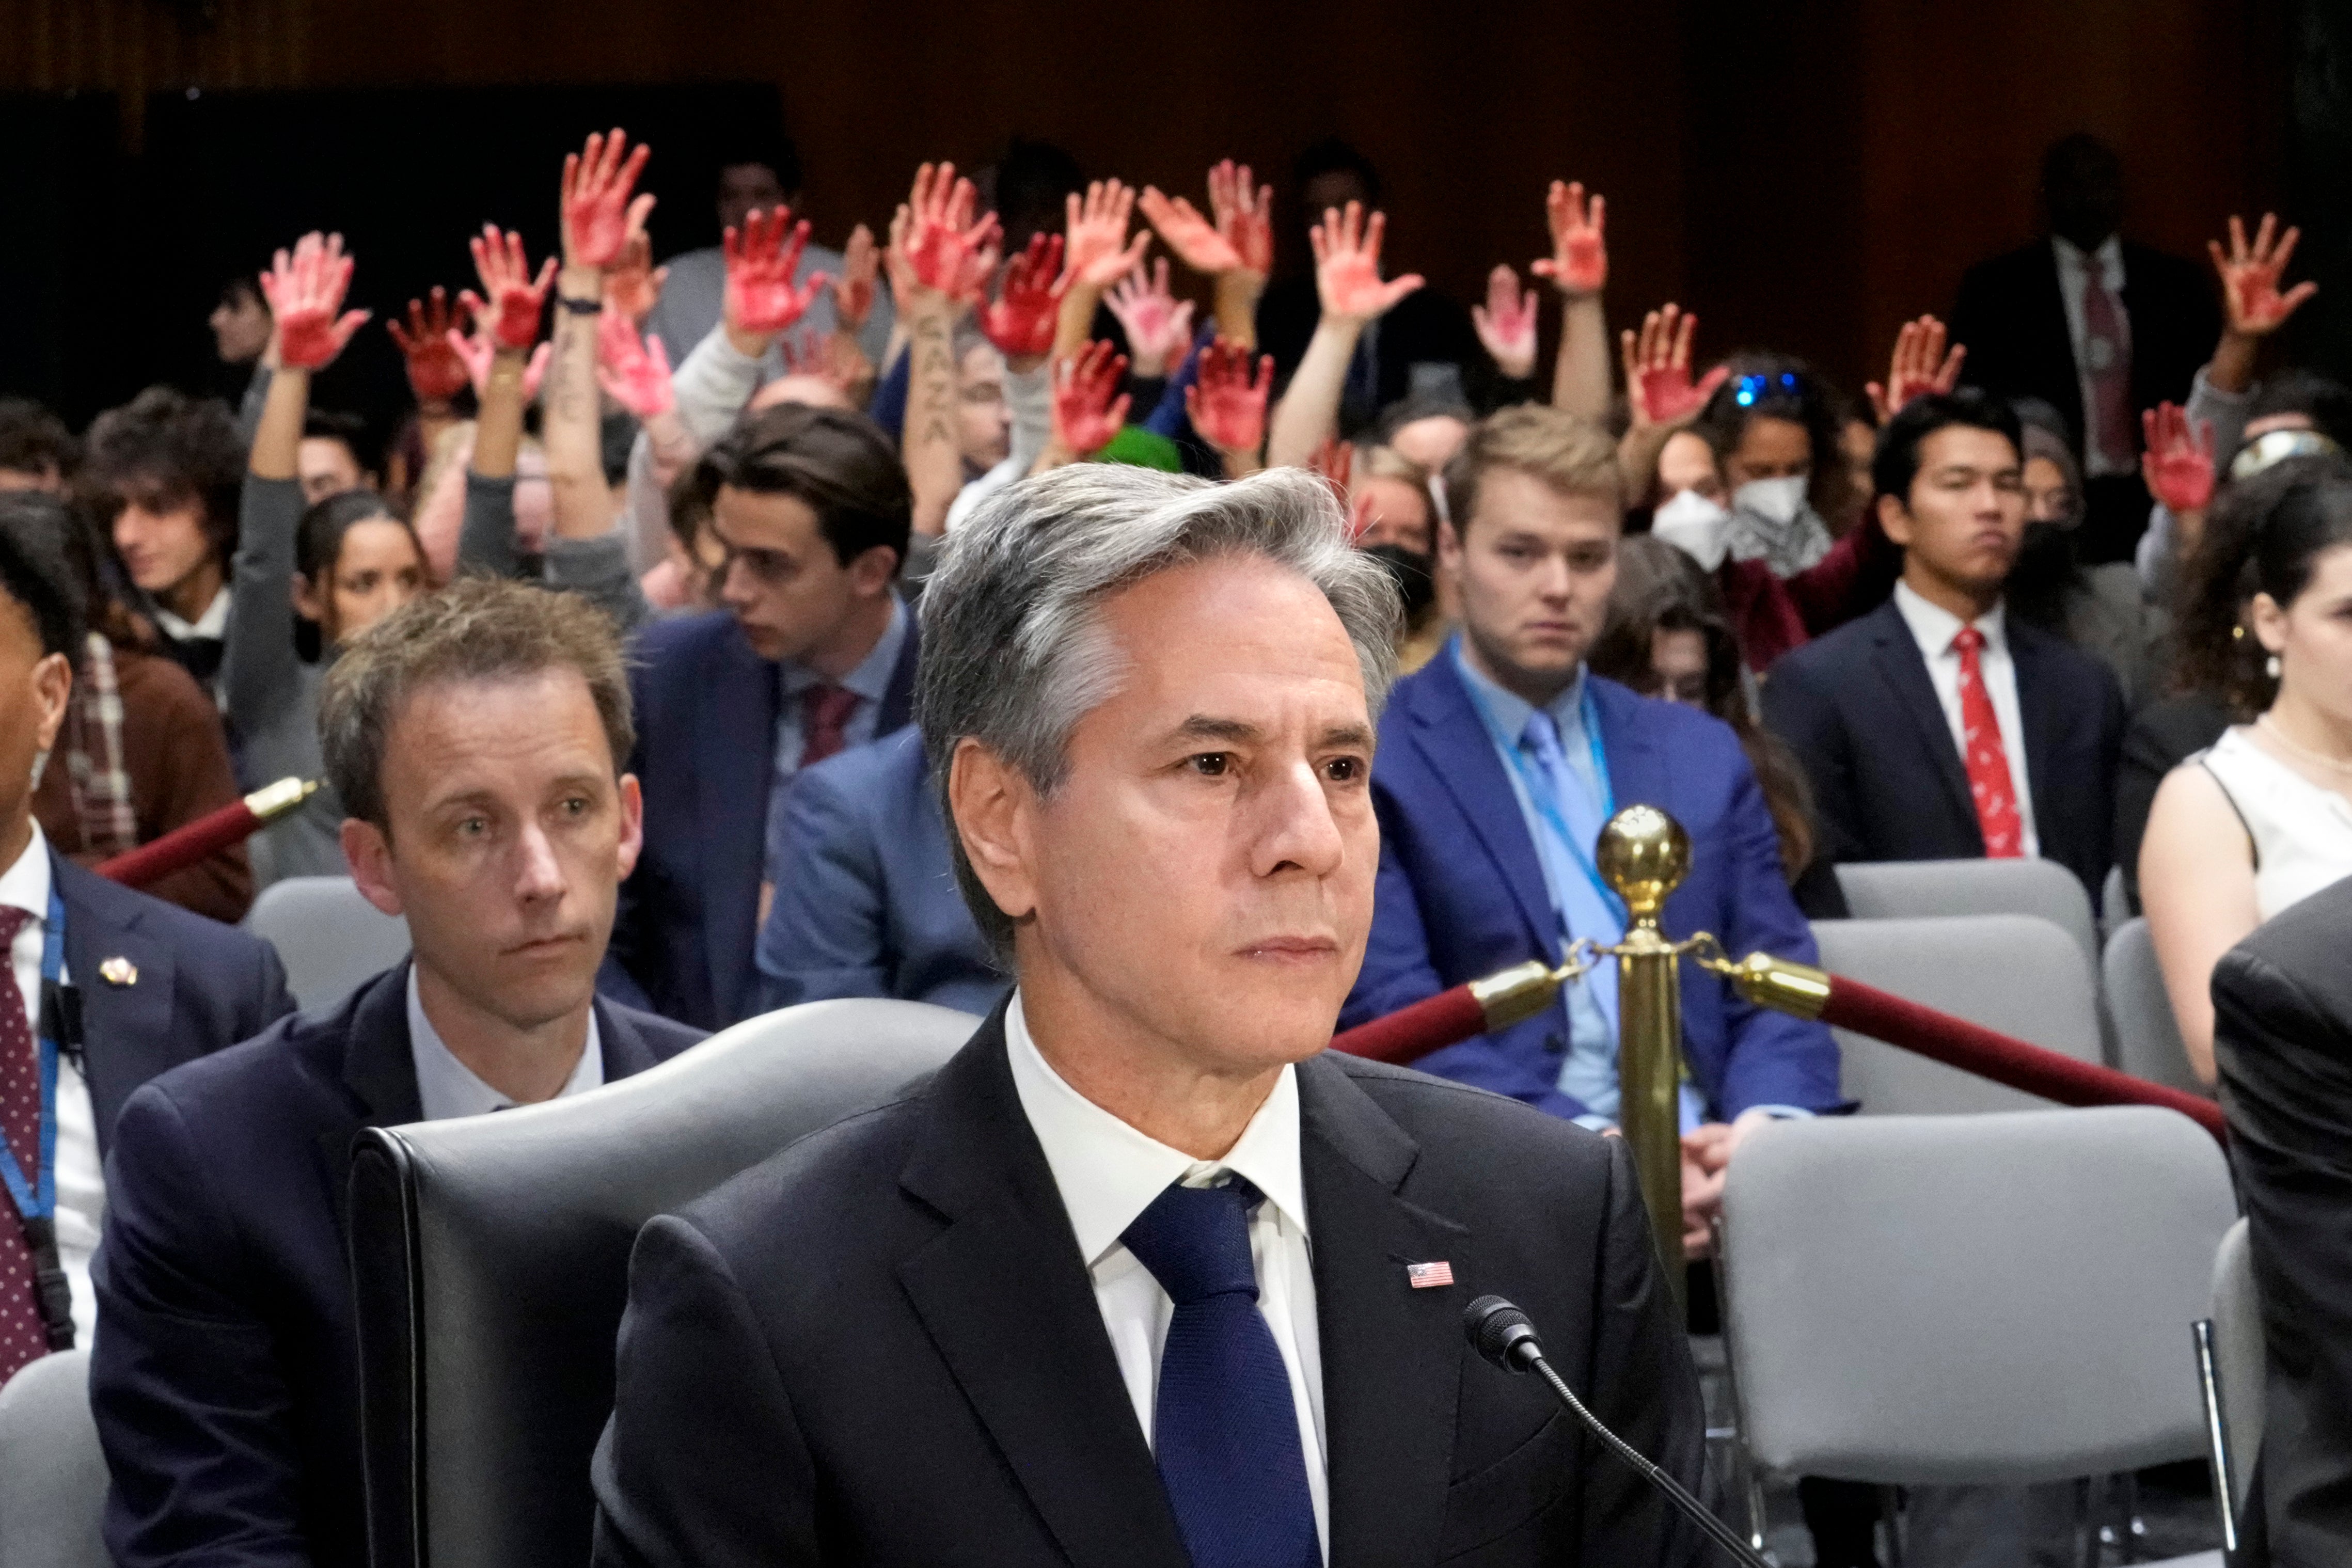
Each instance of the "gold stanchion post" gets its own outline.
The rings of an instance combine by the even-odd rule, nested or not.
[[[1666,1279],[1679,1305],[1684,1295],[1679,1093],[1681,1066],[1678,954],[1659,925],[1663,903],[1687,873],[1691,846],[1685,831],[1670,815],[1650,805],[1633,805],[1619,811],[1602,827],[1596,849],[1596,867],[1627,906],[1629,924],[1617,953],[1620,968],[1620,1127],[1632,1150]]]

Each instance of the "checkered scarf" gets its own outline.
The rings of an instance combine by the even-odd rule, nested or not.
[[[111,645],[102,634],[88,634],[81,680],[76,683],[69,718],[67,758],[71,794],[85,849],[103,858],[138,848],[137,824],[131,799],[131,784],[124,764],[122,733],[124,714]]]

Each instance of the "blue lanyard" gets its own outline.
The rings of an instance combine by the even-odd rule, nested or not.
[[[39,1021],[38,1056],[41,1096],[37,1182],[27,1180],[15,1153],[5,1137],[0,1137],[0,1174],[21,1219],[49,1219],[55,1212],[55,1153],[57,1135],[57,1084],[59,1051],[55,1019],[45,1016]],[[45,925],[42,965],[43,994],[50,993],[62,983],[65,914],[60,896],[53,884]],[[47,1015],[37,997],[32,1007]]]
[[[1502,727],[1483,696],[1472,685],[1471,693],[1483,722],[1539,815],[1575,860],[1580,871],[1622,923],[1626,917],[1622,902],[1600,874],[1591,847],[1580,843],[1559,810],[1551,781],[1539,779],[1530,772],[1517,742],[1504,734]],[[1580,696],[1580,719],[1601,793],[1601,817],[1605,823],[1617,810],[1589,676]]]

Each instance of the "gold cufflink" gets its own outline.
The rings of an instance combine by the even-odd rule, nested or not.
[[[100,967],[100,977],[110,985],[127,988],[137,984],[138,969],[127,957],[117,956],[104,960]]]

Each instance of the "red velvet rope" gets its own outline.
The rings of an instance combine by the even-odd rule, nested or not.
[[[1849,978],[1834,976],[1822,1021],[1868,1036],[1990,1080],[2070,1106],[2143,1104],[2176,1110],[2191,1118],[2218,1140],[2227,1141],[2222,1111],[2214,1102],[2030,1044]]]
[[[1486,1032],[1484,1011],[1465,983],[1333,1037],[1332,1049],[1392,1064],[1407,1064],[1440,1049]]]
[[[108,860],[95,868],[97,874],[127,886],[142,887],[172,873],[202,861],[226,846],[243,841],[263,824],[241,799],[198,818],[134,850]]]

